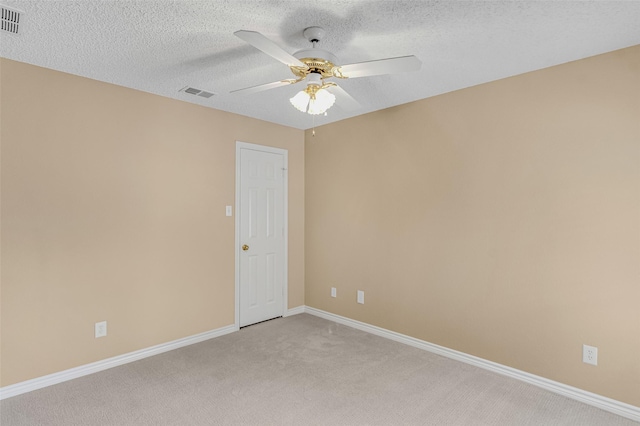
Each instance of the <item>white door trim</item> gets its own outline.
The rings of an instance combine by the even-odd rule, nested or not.
[[[283,294],[283,309],[282,316],[285,316],[288,308],[288,172],[288,151],[284,149],[254,144],[240,141],[236,141],[236,181],[235,204],[235,328],[240,329],[240,232],[240,186],[241,182],[240,175],[241,166],[240,157],[240,153],[241,149],[246,149],[283,155],[284,170],[283,173],[284,180],[283,184],[284,236],[284,249]]]

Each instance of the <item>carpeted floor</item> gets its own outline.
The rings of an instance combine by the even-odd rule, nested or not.
[[[254,325],[231,334],[64,383],[0,401],[0,418],[2,426],[34,425],[119,425],[500,425],[621,425],[638,426],[638,423],[509,378],[306,314],[302,314]]]

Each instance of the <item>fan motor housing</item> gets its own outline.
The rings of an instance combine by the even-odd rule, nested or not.
[[[321,74],[323,78],[333,77],[333,70],[336,66],[337,58],[331,53],[323,49],[315,48],[311,49],[302,49],[292,55],[307,65],[308,69],[292,66],[291,69],[294,74],[299,77],[303,77],[310,72],[315,72]]]

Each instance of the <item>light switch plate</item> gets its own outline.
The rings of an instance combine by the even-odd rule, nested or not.
[[[364,304],[364,291],[357,290],[357,303],[362,304]]]
[[[332,287],[331,290],[331,297],[335,298],[336,296],[337,298],[337,289],[334,287]]]
[[[226,206],[226,216],[230,217],[231,215],[232,217],[232,206]]]
[[[95,338],[103,337],[107,335],[107,321],[101,321],[103,322],[99,322],[95,323]]]

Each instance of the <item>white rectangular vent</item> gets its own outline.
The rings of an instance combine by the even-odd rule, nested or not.
[[[190,87],[186,87],[180,90],[183,91],[183,92],[202,97],[206,98],[210,98],[215,94],[213,93],[202,90]]]
[[[0,4],[0,28],[2,31],[11,33],[16,35],[20,34],[19,28],[21,16],[22,13],[16,10],[14,10]]]

